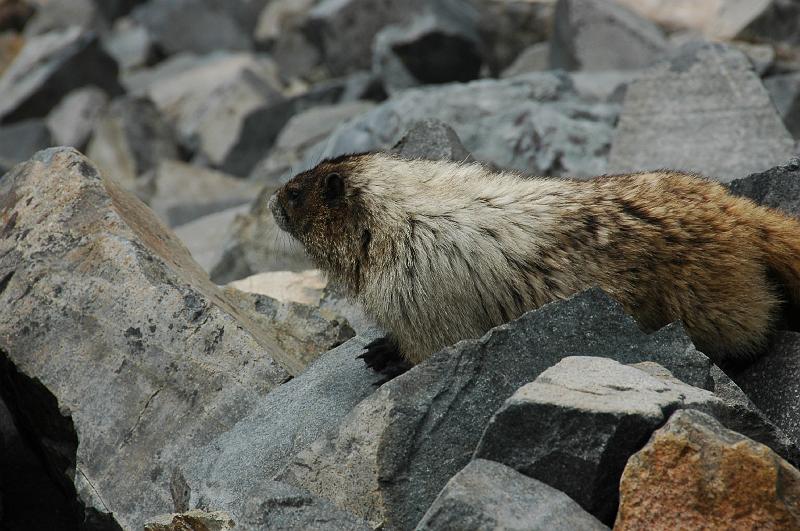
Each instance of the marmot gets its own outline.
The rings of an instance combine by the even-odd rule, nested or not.
[[[404,159],[378,151],[329,159],[291,179],[272,196],[269,205],[279,226],[303,243],[311,259],[364,307],[365,311],[389,332],[388,341],[371,345],[367,363],[381,370],[393,346],[410,363],[418,363],[436,351],[462,339],[479,337],[491,328],[556,299],[562,299],[591,286],[599,286],[620,302],[645,330],[652,331],[680,319],[697,348],[719,363],[749,359],[764,347],[784,303],[800,304],[800,221],[731,194],[721,185],[690,173],[661,171],[599,177],[589,180],[527,177],[513,172],[495,172],[479,164]]]

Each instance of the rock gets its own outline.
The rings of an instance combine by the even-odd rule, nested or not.
[[[174,227],[185,224],[201,217],[245,204],[249,204],[258,194],[259,187],[252,183],[215,171],[172,160],[161,160],[156,167],[140,178],[137,187],[138,194],[168,226]]]
[[[26,0],[5,0],[0,6],[0,32],[11,30],[18,32],[22,30],[28,21],[35,12],[35,8],[31,3]]]
[[[432,160],[441,160],[457,162],[470,162],[475,160],[470,153],[465,149],[454,130],[445,123],[434,119],[415,122],[408,131],[393,147],[391,151],[404,158],[420,158]]]
[[[712,33],[715,37],[726,38],[733,35],[746,40],[765,41],[785,44],[790,46],[800,44],[800,31],[795,23],[800,13],[800,7],[792,0],[760,0],[755,2],[730,1],[721,12],[720,18],[712,29]]]
[[[605,172],[607,154],[618,109],[617,105],[600,102],[588,103],[576,93],[569,75],[550,72],[544,72],[503,80],[483,80],[445,86],[410,89],[393,97],[369,112],[338,127],[321,148],[318,156],[335,156],[348,153],[388,148],[395,144],[415,122],[425,119],[437,119],[452,126],[466,149],[478,160],[490,162],[502,167],[540,175],[567,175],[576,176],[597,175]],[[310,158],[306,165],[312,165],[315,160]]]
[[[17,164],[29,158],[36,152],[51,146],[53,142],[50,132],[45,122],[40,119],[30,119],[8,125],[0,125],[0,176]]]
[[[312,444],[320,435],[336,427],[354,406],[374,391],[373,384],[378,377],[355,356],[363,351],[363,346],[377,336],[373,331],[364,336],[359,336],[320,357],[301,374],[262,398],[254,409],[219,438],[206,441],[206,447],[188,448],[180,465],[182,473],[191,489],[192,505],[223,507],[240,526],[261,507],[258,518],[268,518],[273,478],[293,455]],[[292,505],[302,507],[302,503],[291,504],[292,496],[281,496],[288,511]],[[253,527],[259,529],[272,528],[265,524]]]
[[[0,301],[0,392],[29,438],[62,488],[84,506],[90,518],[111,514],[123,529],[140,527],[147,516],[172,510],[169,474],[193,448],[203,446],[234,425],[291,375],[282,365],[293,366],[297,363],[281,352],[269,330],[262,329],[211,282],[176,238],[140,201],[97,172],[90,162],[72,149],[62,148],[39,152],[34,159],[15,168],[0,180]]]
[[[260,13],[254,34],[254,38],[258,48],[268,51],[277,64],[282,75],[286,78],[300,77],[304,78],[313,77],[319,66],[321,58],[320,52],[308,39],[302,32],[302,28],[311,9],[317,0],[275,0],[268,3]]]
[[[756,173],[744,178],[732,181],[729,186],[730,190],[733,194],[749,198],[762,205],[781,210],[793,216],[800,217],[800,159],[794,158],[786,163],[767,170],[760,173]]]
[[[773,103],[787,128],[796,139],[800,137],[800,73],[789,73],[770,77],[764,79],[764,85],[768,91]]]
[[[559,0],[556,5],[554,17],[554,29],[549,42],[550,68],[570,70],[604,70],[637,69],[650,65],[665,54],[668,44],[662,32],[656,25],[618,4],[602,0]]]
[[[303,271],[313,267],[301,244],[292,238],[278,227],[267,207],[267,201],[274,189],[266,186],[252,204],[249,212],[236,216],[229,232],[230,236],[224,244],[221,258],[211,269],[211,277],[214,282],[222,284],[247,277],[259,272],[270,271]]]
[[[406,24],[416,17],[431,14],[446,20],[458,21],[475,17],[474,8],[467,2],[456,0],[389,0],[376,4],[370,0],[321,0],[310,12],[303,31],[322,52],[324,61],[331,73],[336,76],[371,67],[371,49],[365,43],[371,43],[380,30],[391,24]]]
[[[202,267],[204,271],[209,272],[222,257],[225,243],[232,237],[232,229],[238,216],[246,216],[250,209],[250,205],[242,205],[198,218],[190,222],[174,228],[175,233],[188,249],[196,262]]]
[[[490,73],[495,77],[510,65],[528,48],[549,39],[553,24],[552,20],[555,2],[532,2],[525,0],[505,0],[497,2],[493,1],[476,3],[480,13],[479,22],[479,29],[484,46],[484,55]]]
[[[797,529],[800,525],[797,503],[800,498],[800,473],[768,448],[724,427],[714,419],[698,411],[683,410],[675,413],[664,427],[655,432],[646,446],[629,460],[620,483],[620,506],[614,530],[673,528],[676,522],[688,529],[712,528],[741,529]]]
[[[386,26],[376,35],[373,45],[372,68],[382,80],[384,86],[390,93],[417,85],[469,81],[479,77],[482,61],[476,15],[471,18],[467,12],[457,19],[445,18],[429,13],[414,18],[406,24]]]
[[[29,37],[40,35],[55,31],[59,31],[74,27],[80,28],[84,30],[99,30],[104,28],[103,20],[93,0],[46,0],[37,4],[35,13],[27,23],[24,30],[25,35]]]
[[[292,170],[308,156],[310,149],[323,140],[340,124],[375,107],[371,102],[354,101],[328,105],[314,106],[293,116],[282,129],[268,155],[256,165],[250,175],[251,180],[274,187],[279,186],[291,177]]]
[[[585,512],[578,504],[563,493],[537,480],[525,476],[502,464],[476,458],[450,480],[428,510],[416,529],[420,531],[454,529],[489,530],[577,531],[590,530],[599,531],[608,529],[592,516]]]
[[[146,28],[127,19],[121,19],[115,26],[114,30],[104,40],[104,47],[107,51],[116,61],[122,70],[126,71],[137,68],[149,66],[157,61],[158,53],[155,44]]]
[[[653,432],[665,422],[673,410],[687,408],[698,409],[727,418],[732,417],[725,404],[710,391],[689,386],[672,377],[652,368],[628,367],[610,359],[583,357],[568,357],[540,374],[536,380],[518,389],[497,412],[488,424],[474,456],[501,462],[528,476],[538,479],[567,494],[589,512],[608,525],[613,523],[618,504],[618,480],[629,457],[640,448]],[[796,449],[789,449],[794,451],[794,458],[800,456]]]
[[[314,305],[299,303],[291,301],[280,301],[267,295],[246,293],[230,287],[225,289],[225,293],[232,299],[237,299],[241,308],[246,311],[255,313],[254,320],[261,323],[264,328],[271,331],[276,340],[276,344],[290,357],[298,362],[293,371],[299,373],[324,353],[340,345],[355,336],[355,332],[344,317],[328,312],[321,311],[318,303]]]
[[[101,2],[97,2],[97,8],[108,21],[113,21],[128,14],[138,5],[145,3],[148,0],[104,0]]]
[[[549,56],[550,52],[548,43],[537,43],[524,49],[514,60],[510,65],[501,72],[500,78],[508,78],[533,72],[545,71],[549,69]]]
[[[80,149],[85,148],[97,120],[108,102],[108,98],[105,92],[95,86],[88,86],[74,91],[65,97],[61,101],[47,116],[47,125],[52,135],[55,145],[70,146]]]
[[[14,60],[24,45],[24,38],[14,32],[8,32],[0,33],[0,75],[4,74],[3,73]]]
[[[300,272],[278,271],[261,273],[237,281],[231,282],[228,286],[247,293],[265,295],[283,302],[293,302],[316,306],[320,304],[327,282],[322,272],[316,268]]]
[[[221,512],[208,512],[204,510],[196,509],[182,513],[161,515],[154,517],[144,524],[144,531],[227,531],[233,529],[236,525],[227,513]]]
[[[677,30],[690,29],[702,31],[708,31],[717,19],[719,11],[725,0],[614,0],[618,3],[664,27],[673,31]]]
[[[718,180],[725,182],[774,166],[788,159],[794,151],[794,141],[783,124],[750,62],[741,52],[721,44],[691,44],[684,47],[669,61],[660,63],[628,86],[622,111],[612,145],[608,169],[611,173],[665,168],[696,171]]]
[[[221,7],[216,8],[203,0],[150,0],[134,10],[131,15],[134,20],[146,28],[154,42],[168,55],[186,52],[205,54],[219,50],[240,51],[252,49],[252,42],[229,11]]]
[[[59,103],[62,98],[77,88],[93,85],[112,95],[121,93],[122,89],[117,80],[117,68],[115,62],[101,49],[97,37],[90,33],[82,33],[79,28],[73,28],[28,39],[20,53],[0,78],[0,94],[5,95],[0,102],[0,123],[7,123],[30,118],[44,117]]]
[[[367,523],[343,511],[337,509],[331,504],[300,489],[278,482],[271,482],[258,492],[258,496],[248,501],[243,519],[239,521],[238,529],[258,531],[262,530],[281,531],[306,530],[311,531],[372,531]]]
[[[779,332],[767,355],[762,357],[738,374],[734,375],[734,380],[754,403],[758,407],[796,442],[800,444],[800,370],[800,334],[793,332]]]
[[[175,132],[152,102],[146,98],[126,96],[113,101],[98,119],[87,149],[87,155],[96,163],[103,173],[111,175],[129,191],[136,191],[142,186],[139,177],[156,168],[160,161],[167,159],[178,159],[179,153]]]
[[[752,64],[754,69],[759,76],[762,76],[770,70],[774,65],[776,57],[775,48],[769,44],[756,44],[740,41],[731,43],[749,58]]]
[[[245,53],[222,53],[201,57],[177,56],[149,71],[131,76],[126,83],[134,93],[148,95],[168,120],[173,121],[182,143],[192,152],[197,152],[212,165],[227,173],[244,177],[270,148],[277,133],[291,115],[285,117],[274,111],[275,104],[283,101],[275,64],[266,57]]]
[[[478,340],[466,340],[443,350],[404,374],[381,386],[378,391],[356,406],[333,431],[320,438],[292,459],[278,478],[327,498],[340,507],[377,524],[381,522],[388,528],[406,529],[415,526],[446,482],[468,462],[490,417],[516,390],[568,355],[607,356],[627,363],[654,359],[689,383],[702,386],[708,381],[709,360],[695,350],[679,325],[673,325],[651,335],[644,334],[619,305],[598,290],[590,290],[567,300],[546,305],[508,324],[497,327]]]

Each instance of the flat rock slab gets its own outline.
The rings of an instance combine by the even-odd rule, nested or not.
[[[0,178],[0,392],[16,419],[48,462],[53,478],[61,478],[65,492],[75,492],[91,514],[112,514],[123,528],[141,528],[147,516],[172,512],[173,499],[168,487],[172,467],[188,452],[229,429],[270,392],[291,376],[276,360],[285,357],[268,330],[259,327],[210,281],[176,237],[138,200],[96,170],[88,160],[71,148],[45,150]]]
[[[478,340],[463,341],[438,353],[399,377],[384,385],[347,415],[336,430],[319,439],[292,459],[279,478],[330,499],[339,506],[371,521],[402,529],[412,528],[420,519],[447,481],[468,462],[490,417],[516,390],[565,357],[571,355],[605,356],[626,363],[654,360],[668,368],[677,376],[692,385],[703,386],[709,381],[709,360],[696,350],[680,326],[672,325],[650,335],[644,333],[616,302],[599,290],[589,290],[568,300],[549,304],[508,324],[497,327]]]
[[[476,458],[449,481],[415,529],[422,531],[462,529],[485,531],[501,529],[509,531],[600,531],[609,529],[591,515],[587,513],[573,500],[561,492],[535,479],[530,478],[500,463]]]
[[[700,409],[729,421],[732,416],[727,405],[710,391],[689,386],[677,380],[660,366],[650,363],[627,366],[608,358],[568,357],[545,371],[534,381],[518,389],[498,411],[488,424],[475,453],[476,457],[498,461],[566,493],[586,510],[608,525],[613,524],[618,504],[618,482],[628,458],[642,447],[654,430],[664,424],[672,411],[685,408]],[[754,432],[760,436],[762,429],[756,428]],[[741,425],[733,418],[735,427]]]
[[[789,159],[794,151],[794,140],[785,127],[749,59],[736,49],[720,44],[691,43],[678,50],[673,56],[650,69],[628,87],[609,157],[608,172],[625,172],[665,168],[696,171],[720,181],[727,182],[777,165]]]
[[[681,529],[800,529],[800,472],[765,446],[725,428],[713,418],[698,411],[682,410],[672,415],[666,425],[654,433],[647,445],[630,459],[622,476],[620,486],[621,502],[614,530],[673,529],[679,521]]]
[[[73,27],[66,30],[54,32],[29,39],[17,57],[0,78],[0,94],[4,95],[0,103],[0,124],[30,118],[44,117],[62,98],[75,89],[90,85],[96,86],[111,94],[118,94],[123,91],[117,80],[117,66],[113,59],[102,50],[96,35],[82,32],[79,28]]]

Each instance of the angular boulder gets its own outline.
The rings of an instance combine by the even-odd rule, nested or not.
[[[764,206],[778,209],[796,217],[800,217],[800,159],[793,158],[785,163],[759,173],[752,174],[744,178],[735,180],[729,183],[729,189],[733,194],[746,197]]]
[[[619,305],[599,290],[589,290],[570,299],[546,305],[507,324],[494,328],[479,340],[467,340],[445,349],[386,384],[350,412],[334,431],[320,438],[292,459],[278,478],[332,500],[338,506],[371,521],[403,529],[414,527],[449,479],[468,462],[490,417],[516,390],[568,355],[589,355],[610,357],[626,363],[654,360],[669,368],[682,379],[702,387],[709,379],[710,361],[694,348],[680,326],[672,325],[650,335],[644,334]]]
[[[608,166],[609,172],[625,172],[665,168],[696,171],[723,183],[772,167],[785,161],[794,153],[794,141],[777,114],[768,94],[747,58],[736,49],[720,44],[691,43],[683,47],[669,60],[663,61],[629,84],[611,149]]]
[[[696,409],[730,418],[726,405],[710,391],[689,386],[675,379],[658,365],[626,366],[610,359],[586,357],[568,357],[545,371],[533,382],[522,387],[501,407],[488,424],[475,453],[476,457],[498,461],[566,493],[586,510],[608,525],[613,524],[618,504],[618,482],[628,458],[642,447],[654,430],[661,426],[675,409]],[[796,459],[800,454],[791,447]]]
[[[45,150],[0,178],[0,393],[61,486],[86,508],[87,517],[113,518],[124,528],[142,527],[145,517],[172,511],[169,473],[186,453],[228,430],[271,391],[292,377],[284,366],[297,366],[280,349],[270,331],[258,326],[209,280],[178,240],[146,207],[71,148]]]
[[[725,428],[713,418],[699,411],[683,410],[673,414],[665,426],[654,433],[645,447],[631,458],[625,468],[620,484],[620,506],[614,529],[624,531],[638,529],[672,529],[678,521],[686,529],[800,529],[800,472],[764,446]]]
[[[453,477],[447,484],[416,527],[417,531],[429,531],[453,529],[465,529],[486,531],[500,529],[511,531],[600,531],[609,529],[581,508],[578,504],[563,493],[537,480],[527,477],[500,463],[476,458]]]
[[[117,79],[117,65],[101,48],[96,34],[82,32],[77,26],[28,39],[12,64],[5,70],[0,78],[0,93],[3,97],[0,101],[0,123],[7,123],[30,118],[44,118],[61,99],[75,89],[90,85],[97,86],[113,96],[123,91]]]
[[[550,67],[554,69],[577,70],[613,70],[636,69],[648,66],[663,55],[668,49],[668,43],[662,31],[653,23],[616,3],[603,0],[559,0],[556,4],[554,16],[554,29],[550,39],[549,48]]]

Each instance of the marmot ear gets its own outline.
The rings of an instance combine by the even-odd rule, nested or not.
[[[338,173],[334,172],[326,175],[324,182],[324,197],[327,202],[334,202],[344,195],[344,189],[345,187],[343,177]]]

